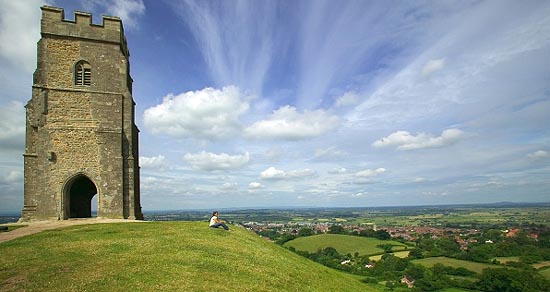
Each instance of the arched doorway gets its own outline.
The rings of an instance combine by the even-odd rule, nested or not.
[[[70,181],[67,185],[66,194],[68,209],[68,218],[85,218],[92,217],[92,199],[97,193],[97,189],[95,185],[89,178],[84,175],[79,175]]]

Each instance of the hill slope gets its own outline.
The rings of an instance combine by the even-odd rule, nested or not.
[[[351,276],[322,266],[266,241],[243,229],[234,227],[231,232],[207,228],[206,223],[186,222],[149,222],[143,223],[103,224],[79,226],[64,229],[47,231],[0,244],[0,290],[7,291],[222,291],[378,291]]]

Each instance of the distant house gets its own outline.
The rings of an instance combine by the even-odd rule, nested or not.
[[[414,284],[415,280],[411,277],[406,275],[405,274],[401,280],[401,284],[402,283],[406,284],[408,288],[413,288],[414,286]]]
[[[512,229],[507,232],[509,233],[506,233],[506,237],[513,238],[511,237],[515,237],[520,230],[521,229],[519,229],[515,228],[517,229]]]
[[[365,268],[369,269],[374,268],[375,264],[373,263],[369,263],[365,265]]]
[[[345,260],[340,263],[342,265],[350,264],[351,262],[351,260],[347,259],[349,260]]]

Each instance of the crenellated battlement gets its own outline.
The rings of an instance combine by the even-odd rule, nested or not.
[[[121,49],[126,56],[129,56],[129,53],[124,32],[122,21],[119,17],[109,16],[102,16],[102,24],[94,24],[92,21],[92,14],[78,11],[74,11],[74,20],[65,19],[64,9],[51,6],[41,6],[42,13],[41,28],[42,36],[56,36],[71,37],[93,41],[106,42],[120,44]]]

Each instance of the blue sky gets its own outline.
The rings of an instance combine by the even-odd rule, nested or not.
[[[101,23],[102,14],[122,17],[130,50],[137,124],[140,129],[140,156],[143,210],[243,207],[305,206],[380,206],[501,202],[549,202],[550,191],[550,1],[151,1],[143,0],[67,1],[0,1],[0,136],[0,212],[19,212],[23,201],[24,104],[31,98],[32,73],[36,67],[36,43],[39,38],[40,6],[45,3],[65,9],[65,18],[73,19],[73,10],[92,12],[95,23]]]

